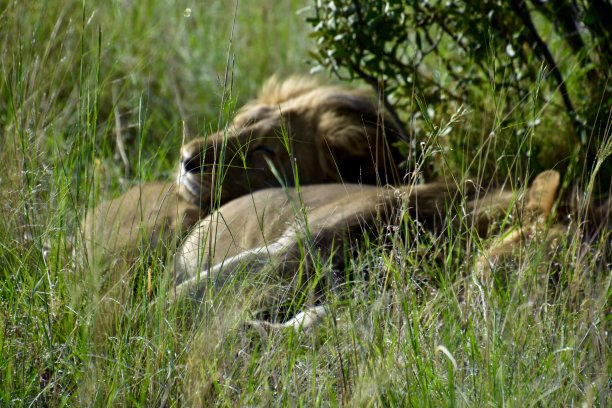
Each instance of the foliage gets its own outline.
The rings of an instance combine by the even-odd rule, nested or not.
[[[414,98],[420,98],[440,113],[452,112],[461,104],[479,113],[494,111],[498,122],[491,125],[494,132],[509,127],[516,129],[511,137],[521,141],[542,120],[540,111],[544,108],[554,115],[562,108],[572,130],[562,135],[570,144],[581,143],[582,157],[592,162],[596,149],[607,136],[612,105],[611,85],[609,75],[612,33],[605,20],[612,12],[609,3],[597,0],[593,2],[500,0],[473,1],[469,0],[446,1],[394,0],[333,0],[314,2],[315,16],[309,19],[317,48],[312,54],[319,63],[341,78],[348,79],[360,78],[376,88],[387,99],[383,101],[410,125],[409,133],[420,142],[429,137],[414,131],[414,119],[427,114],[413,106]],[[500,102],[477,97],[475,90],[488,87],[504,98],[505,111],[499,112]],[[550,143],[554,135],[545,135],[545,142]],[[517,141],[511,148],[521,147]]]
[[[144,400],[159,401],[174,385],[184,369],[176,365],[177,339],[147,317],[146,298],[137,298],[116,324],[125,328],[125,337],[109,339],[104,346],[96,349],[93,342],[98,325],[94,316],[101,307],[95,283],[96,268],[75,258],[74,245],[80,238],[79,224],[88,208],[142,181],[174,178],[181,142],[223,126],[236,105],[254,96],[264,80],[273,74],[285,75],[303,70],[306,27],[294,10],[303,4],[297,0],[263,1],[253,6],[241,6],[235,14],[235,2],[216,0],[201,3],[185,0],[170,2],[156,0],[95,2],[78,0],[58,1],[8,1],[0,1],[0,158],[0,302],[1,310],[0,406],[37,405],[103,405],[145,405]],[[288,50],[284,53],[263,53],[261,44]],[[165,266],[153,265],[155,276],[164,276]],[[140,364],[154,354],[153,364]],[[231,83],[232,75],[245,79]]]
[[[235,15],[234,2],[215,0],[196,2],[188,0],[40,1],[8,0],[0,3],[0,239],[0,406],[259,406],[263,405],[328,406],[434,406],[481,405],[608,406],[610,398],[610,293],[609,238],[585,249],[579,235],[565,234],[553,259],[545,243],[533,242],[490,283],[473,274],[473,254],[485,244],[460,230],[441,237],[399,232],[415,228],[407,218],[389,231],[388,247],[366,242],[348,266],[356,281],[327,298],[334,314],[313,329],[300,332],[260,333],[243,325],[252,316],[250,306],[274,284],[246,277],[195,304],[168,305],[165,301],[172,289],[169,265],[140,257],[130,277],[137,283],[133,299],[122,306],[114,324],[116,333],[104,336],[95,317],[105,310],[95,276],[101,272],[74,253],[83,214],[99,202],[145,180],[172,179],[182,139],[194,137],[223,126],[235,107],[252,97],[266,77],[304,71],[307,26],[303,21],[303,0],[240,1]],[[486,106],[493,99],[496,108],[489,120],[502,124],[515,108],[499,89],[476,92],[465,85],[472,106]],[[549,108],[539,127],[547,132],[556,132],[567,122],[559,110]],[[145,290],[144,264],[150,268],[158,299],[151,304]],[[465,128],[480,128],[479,117],[458,115]],[[457,144],[478,145],[467,131],[456,136]],[[566,77],[572,96],[582,76]],[[449,128],[431,114],[431,127]],[[509,183],[522,183],[517,174],[507,173]],[[121,157],[118,141],[123,141],[128,164]],[[433,76],[441,88],[450,79]],[[428,94],[419,91],[420,98],[429,103]],[[609,158],[611,144],[600,158]],[[458,148],[457,159],[468,155]],[[457,133],[457,121],[448,120]],[[440,93],[440,101],[452,100]]]

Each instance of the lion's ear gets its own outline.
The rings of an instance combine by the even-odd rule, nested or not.
[[[560,174],[554,170],[547,170],[538,174],[528,192],[527,201],[526,206],[527,210],[535,212],[542,216],[547,217],[550,213],[557,195],[557,191],[560,183]]]

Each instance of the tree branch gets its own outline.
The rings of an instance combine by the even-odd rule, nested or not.
[[[521,20],[530,33],[532,38],[536,45],[535,50],[539,50],[541,56],[551,68],[551,72],[558,84],[561,95],[566,109],[575,126],[579,128],[582,125],[576,120],[575,110],[571,101],[565,82],[553,56],[545,43],[540,36],[533,22],[529,11],[524,0],[512,0],[511,3],[512,8],[515,13]]]

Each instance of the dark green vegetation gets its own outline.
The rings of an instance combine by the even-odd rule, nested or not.
[[[335,314],[307,333],[275,332],[266,337],[242,326],[259,294],[272,285],[244,279],[198,305],[149,305],[144,283],[149,267],[143,258],[136,264],[134,299],[121,310],[111,337],[101,334],[95,318],[102,308],[91,266],[71,249],[79,242],[79,219],[99,201],[119,194],[140,181],[173,178],[182,141],[224,126],[235,108],[253,96],[266,76],[308,72],[308,26],[303,19],[315,11],[295,12],[308,4],[292,0],[241,2],[236,10],[228,1],[187,2],[139,1],[89,2],[83,1],[0,1],[0,245],[0,405],[192,405],[193,400],[234,406],[270,404],[432,406],[479,405],[541,406],[609,405],[610,341],[610,232],[585,250],[571,232],[560,241],[554,258],[548,256],[548,244],[533,242],[488,281],[473,273],[473,255],[486,244],[458,230],[444,237],[404,234],[390,237],[393,249],[365,244],[350,268],[357,282],[329,299]],[[425,89],[398,95],[397,113],[406,121],[427,111],[428,120],[417,119],[408,132],[430,143],[425,156],[458,177],[490,175],[517,186],[535,169],[565,163],[581,139],[554,82],[536,80],[547,76],[537,51],[517,68],[530,70],[535,81],[512,88],[498,87],[499,79],[514,78],[513,62],[494,32],[482,41],[483,53],[472,70],[481,79],[466,83],[461,93],[469,112]],[[584,85],[592,72],[541,16],[532,15],[561,68],[576,111],[585,102],[609,123],[609,101],[586,96],[604,88]],[[602,168],[612,152],[608,124],[585,132],[601,142],[594,150]],[[167,296],[170,269],[161,261],[149,266],[160,298]],[[433,74],[437,91],[450,88],[454,76],[434,77],[443,71],[444,51]],[[577,159],[576,174],[588,197],[595,181]],[[585,54],[611,57],[588,41]],[[409,220],[402,220],[399,230],[412,228]],[[610,66],[594,61],[595,69]]]
[[[503,171],[518,172],[523,175],[552,166],[572,171],[575,177],[590,171],[599,147],[608,138],[612,100],[610,76],[612,33],[607,16],[612,15],[612,5],[606,1],[573,2],[565,0],[543,1],[510,0],[410,1],[405,0],[373,1],[335,0],[318,4],[310,21],[318,46],[313,55],[320,64],[342,78],[360,78],[386,94],[386,104],[394,107],[405,124],[411,140],[419,142],[407,146],[413,158],[435,162],[439,147],[463,149],[456,155],[445,152],[450,159],[463,163],[479,155],[492,130],[499,142],[493,143],[493,156],[502,156],[511,150],[513,154],[484,168],[479,164],[466,167],[470,173]],[[427,124],[427,107],[446,117],[458,111],[460,106],[476,113],[465,128],[460,125],[461,135],[444,138]],[[602,168],[601,182],[604,191],[609,188],[612,175],[612,160]],[[557,126],[554,134],[544,131],[547,126]],[[467,137],[474,149],[463,147]]]

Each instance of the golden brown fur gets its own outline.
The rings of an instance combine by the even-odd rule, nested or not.
[[[365,231],[372,231],[374,236],[381,231],[377,227],[397,222],[397,215],[406,213],[423,228],[436,233],[452,224],[470,227],[482,237],[488,233],[492,224],[510,214],[525,222],[518,232],[533,237],[537,228],[541,228],[555,201],[560,177],[556,171],[547,171],[539,174],[525,194],[504,189],[481,192],[470,183],[460,186],[438,183],[392,188],[350,184],[315,185],[302,187],[299,193],[292,189],[273,188],[259,191],[229,202],[202,220],[187,238],[175,256],[175,266],[178,286],[174,292],[179,299],[185,297],[199,299],[211,285],[218,288],[237,272],[256,273],[262,269],[274,286],[292,292],[302,290],[316,271],[312,263],[313,257],[320,257],[323,263],[343,270],[346,253],[341,249],[343,240],[360,240]],[[252,326],[261,330],[284,328],[298,329],[314,324],[328,313],[326,306],[317,306],[306,309],[284,323],[273,323],[266,321],[248,321]],[[513,232],[496,241],[477,259],[476,268],[481,274],[500,257],[521,244]]]
[[[519,212],[523,201],[514,191],[495,190],[480,195],[471,182],[461,186],[444,183],[432,183],[420,185],[391,188],[351,184],[335,184],[303,186],[298,194],[293,189],[271,188],[233,200],[202,220],[185,241],[177,253],[175,263],[179,282],[186,281],[179,288],[179,293],[188,293],[201,290],[207,282],[223,282],[234,270],[248,264],[251,268],[271,262],[277,263],[278,278],[293,279],[298,268],[307,275],[310,271],[302,262],[308,262],[308,256],[303,256],[304,248],[325,258],[333,257],[333,264],[342,264],[344,260],[341,251],[335,252],[331,249],[349,235],[357,241],[366,230],[376,231],[376,226],[393,223],[399,211],[406,212],[425,229],[436,232],[446,227],[448,222],[470,226],[481,235],[485,235],[493,221],[514,208]],[[195,281],[202,282],[197,290],[193,288]],[[539,185],[544,173],[536,180],[535,187]]]
[[[127,276],[138,256],[154,252],[162,258],[167,251],[172,251],[188,230],[216,204],[211,201],[216,181],[222,181],[223,187],[217,189],[222,203],[267,186],[279,184],[270,166],[283,177],[286,184],[293,184],[299,176],[300,184],[335,182],[346,180],[370,183],[387,182],[393,175],[400,157],[390,146],[400,131],[390,117],[379,110],[376,100],[367,92],[336,86],[320,86],[312,80],[296,77],[282,82],[272,79],[263,88],[259,97],[240,110],[226,132],[220,132],[184,145],[181,154],[182,160],[178,183],[146,183],[131,189],[120,197],[101,204],[88,214],[83,225],[83,235],[88,262],[98,271],[101,279],[107,282],[102,286],[112,288],[122,277]],[[227,136],[227,149],[222,148],[223,141]],[[221,160],[223,149],[225,159]]]
[[[557,196],[557,192],[560,182],[560,176],[558,172],[554,171],[545,171],[539,175],[534,181],[529,191],[525,200],[525,210],[522,215],[520,224],[506,232],[499,237],[484,251],[480,255],[476,263],[476,269],[478,273],[484,274],[497,263],[499,259],[512,253],[523,241],[533,239],[541,234],[544,229],[547,219],[550,215]]]
[[[176,250],[176,246],[201,216],[200,208],[184,200],[177,192],[177,186],[173,183],[152,182],[133,187],[121,196],[112,200],[99,204],[94,210],[88,213],[82,225],[82,240],[86,250],[84,255],[92,271],[96,289],[94,299],[99,295],[99,303],[95,310],[95,334],[102,336],[96,340],[104,341],[104,336],[113,332],[120,315],[130,309],[125,309],[125,303],[133,292],[135,282],[146,276],[149,265],[162,262]],[[149,281],[149,295],[152,288]]]
[[[86,250],[86,256],[90,265],[100,272],[98,277],[103,280],[102,287],[108,289],[121,278],[127,275],[134,259],[139,255],[146,254],[162,259],[169,253],[174,251],[178,242],[200,218],[202,210],[177,195],[175,183],[146,183],[132,188],[120,197],[100,204],[93,211],[88,213],[83,225],[83,240]]]
[[[505,259],[515,259],[519,252],[528,245],[535,244],[544,248],[547,258],[553,256],[557,250],[560,242],[570,242],[576,240],[573,244],[581,245],[586,251],[588,246],[598,247],[598,259],[604,264],[610,261],[612,245],[612,236],[610,232],[612,224],[612,198],[608,198],[597,206],[584,199],[585,195],[574,192],[577,197],[568,206],[567,199],[559,200],[562,208],[554,209],[561,178],[558,173],[553,171],[546,171],[536,178],[525,200],[525,210],[519,223],[510,227],[502,234],[493,238],[488,246],[479,256],[476,263],[476,271],[482,275],[486,275]]]
[[[298,181],[302,185],[338,182],[380,184],[399,182],[397,166],[403,159],[393,144],[398,141],[401,131],[391,117],[379,108],[379,104],[369,92],[337,86],[321,86],[306,78],[291,78],[283,82],[272,79],[264,87],[259,97],[246,105],[239,111],[227,130],[191,142],[183,146],[181,153],[181,168],[177,182],[184,187],[181,191],[186,199],[206,207],[221,205],[248,192],[282,184],[293,185]],[[219,196],[212,198],[215,191]]]
[[[266,83],[257,99],[248,103],[239,111],[226,132],[221,132],[186,144],[182,149],[182,160],[178,186],[174,187],[169,183],[147,183],[133,188],[118,198],[101,204],[88,214],[83,226],[88,259],[95,264],[106,265],[113,260],[131,258],[144,248],[171,247],[200,217],[210,213],[214,177],[211,170],[216,160],[220,160],[223,138],[228,137],[222,176],[223,187],[219,189],[222,203],[259,189],[278,184],[268,163],[271,163],[288,184],[293,184],[295,176],[299,176],[300,184],[346,181],[358,181],[367,183],[388,182],[400,159],[398,152],[390,148],[390,143],[398,137],[399,130],[390,117],[381,111],[370,93],[338,86],[320,86],[313,80],[300,77],[294,77],[281,82],[273,78]],[[286,139],[282,138],[281,132],[285,132]],[[291,155],[284,149],[290,147]],[[294,165],[298,175],[293,174]]]

